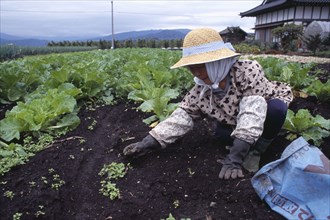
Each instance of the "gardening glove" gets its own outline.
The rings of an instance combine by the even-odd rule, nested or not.
[[[221,170],[219,174],[219,178],[222,179],[228,179],[232,178],[233,179],[240,178],[244,177],[242,170],[241,165],[250,148],[250,144],[237,138],[235,138],[233,144],[234,145],[230,148],[230,152],[226,157],[223,162],[223,165]]]
[[[125,157],[130,157],[137,158],[142,156],[158,148],[160,149],[161,147],[160,143],[154,138],[150,135],[150,134],[146,136],[142,141],[134,143],[129,145],[124,148],[123,153]]]
[[[244,161],[242,165],[244,168],[250,172],[257,172],[259,169],[259,165],[262,152],[263,154],[267,149],[268,147],[271,143],[273,139],[266,139],[262,137],[260,137],[257,142],[252,148],[249,152]]]

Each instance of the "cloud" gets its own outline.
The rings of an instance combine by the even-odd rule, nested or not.
[[[21,36],[78,36],[82,37],[106,35],[111,33],[111,3],[107,0],[84,0],[80,1],[76,0],[67,1],[55,0],[22,0],[18,1],[2,0],[0,4],[1,15],[0,16],[1,32]],[[116,33],[136,30],[186,28],[194,28],[203,26],[212,27],[220,31],[228,26],[240,26],[245,30],[251,32],[251,29],[254,25],[254,18],[240,18],[239,13],[250,9],[260,4],[262,0],[254,1],[240,0],[228,1],[176,1],[113,1],[114,10],[114,28]]]

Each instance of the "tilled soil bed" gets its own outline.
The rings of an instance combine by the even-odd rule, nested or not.
[[[220,180],[218,176],[221,166],[217,161],[225,156],[229,152],[213,137],[214,122],[208,119],[197,121],[193,130],[181,140],[165,149],[154,152],[138,159],[132,160],[125,159],[122,155],[123,148],[127,145],[142,139],[151,129],[141,121],[149,115],[134,110],[135,104],[119,102],[115,105],[99,107],[95,110],[82,110],[79,114],[81,121],[79,127],[30,159],[26,164],[14,168],[4,176],[0,178],[0,219],[13,219],[14,213],[22,213],[21,219],[80,219],[166,219],[170,213],[177,219],[185,218],[198,219],[283,219],[285,218],[270,209],[267,204],[260,200],[253,188],[250,181],[253,175],[246,172],[244,179],[230,180]],[[131,166],[124,178],[114,181],[120,191],[120,198],[113,201],[99,193],[102,177],[97,175],[104,165],[112,162],[122,162]],[[320,114],[328,120],[330,116],[330,106],[326,103],[319,104],[314,98],[304,99],[298,98],[289,107],[295,111],[300,108],[307,108],[314,114]],[[282,135],[275,139],[270,148],[262,158],[261,166],[279,158],[285,147],[290,143]],[[322,145],[322,150],[329,159],[330,156],[330,141],[327,137]],[[7,191],[11,191],[15,194],[12,199],[2,195]],[[65,181],[63,185],[59,184],[57,188],[52,184],[59,183],[59,179]],[[98,122],[91,128],[94,120]],[[54,174],[58,174],[58,179],[54,178]]]

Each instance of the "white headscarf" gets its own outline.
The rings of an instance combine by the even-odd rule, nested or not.
[[[216,61],[210,62],[205,64],[208,75],[209,78],[212,83],[211,85],[205,84],[205,82],[199,78],[195,77],[194,78],[195,83],[204,87],[201,92],[200,97],[201,98],[207,90],[212,89],[210,90],[215,90],[219,89],[219,84],[228,74],[233,64],[237,61],[237,57],[230,57],[232,58],[228,58]]]

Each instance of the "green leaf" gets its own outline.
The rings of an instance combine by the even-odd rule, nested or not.
[[[316,125],[323,128],[327,130],[330,130],[330,120],[328,120],[324,118],[320,115],[316,115],[314,119]]]
[[[307,109],[300,109],[292,119],[292,121],[296,128],[298,132],[302,132],[302,131],[306,130],[311,127],[314,126],[313,120],[313,116],[311,115]]]
[[[52,112],[54,112],[55,116],[60,115],[66,113],[72,112],[74,109],[77,103],[75,99],[72,96],[61,93],[62,94],[56,95],[52,100],[48,100],[51,101],[48,106],[51,108],[53,108],[53,110],[49,109],[48,110]],[[47,109],[47,106],[44,107]]]
[[[4,150],[0,150],[0,157],[9,157],[13,155],[15,153],[12,151]]]
[[[313,96],[318,97],[316,98],[322,102],[325,102],[330,101],[330,80],[323,84],[320,80],[315,80],[305,89],[303,90],[307,93]]]
[[[76,127],[80,124],[80,119],[76,114],[72,113],[66,115],[58,121],[58,122],[55,126],[51,126],[46,129],[57,129],[67,127],[72,129]]]
[[[96,81],[87,81],[82,88],[82,90],[85,95],[86,96],[93,97],[98,95],[103,89],[103,83],[101,84]]]
[[[306,141],[311,140],[313,140],[315,145],[318,146],[320,146],[322,143],[322,139],[328,137],[330,134],[330,132],[326,130],[318,128],[319,127],[313,127],[309,129],[301,133],[301,134],[304,138]]]
[[[69,77],[69,67],[68,69],[65,65],[65,67],[55,71],[53,71],[51,75],[52,75],[52,79],[58,81],[56,82],[62,83],[67,82]]]
[[[8,89],[8,99],[11,101],[16,101],[18,100],[25,95],[27,91],[26,92],[25,84],[20,82],[17,82],[14,86]]]
[[[6,141],[10,141],[16,138],[17,139],[21,138],[20,137],[20,133],[21,129],[25,127],[25,123],[20,120],[16,120],[15,118],[4,118],[4,119],[0,121],[0,134],[2,139]]]
[[[156,115],[153,115],[145,119],[143,119],[143,121],[144,123],[149,125],[154,122],[158,120],[156,119],[158,119]]]
[[[290,79],[292,76],[292,72],[290,68],[286,66],[285,67],[284,65],[282,74],[283,78],[282,80],[285,82],[286,82],[290,83]]]
[[[115,97],[111,94],[111,90],[110,92],[109,90],[104,93],[104,94],[101,98],[106,105],[110,105],[113,104],[114,98]]]
[[[168,217],[167,216],[166,220],[175,220],[175,219],[171,213],[170,213]]]
[[[295,115],[292,110],[288,110],[286,120],[283,126],[283,129],[285,129],[295,134],[298,134],[302,136],[307,140],[313,140],[316,146],[320,146],[321,142],[322,144],[322,139],[327,137],[330,136],[330,120],[327,120],[322,117],[323,116],[317,115],[314,117],[311,115],[307,109],[300,109]],[[291,139],[290,137],[295,137],[292,135],[287,136]]]
[[[147,100],[143,102],[138,108],[142,110],[144,112],[150,112],[154,109],[155,105],[155,100]]]
[[[64,83],[62,84],[57,88],[59,93],[64,92],[66,92],[64,93],[73,97],[75,97],[81,93],[81,90],[77,88],[71,83]]]

